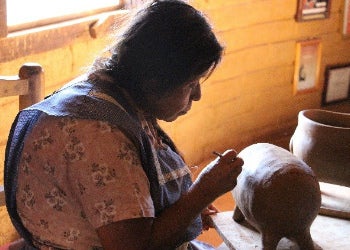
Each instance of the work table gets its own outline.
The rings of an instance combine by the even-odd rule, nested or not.
[[[319,214],[314,221],[310,229],[313,240],[315,244],[315,250],[346,250],[350,249],[350,188],[327,183],[320,182],[322,202]],[[221,250],[258,250],[262,249],[261,234],[252,227],[246,222],[239,224],[232,219],[233,211],[226,211],[210,216],[217,232],[225,243],[218,248]],[[299,249],[296,244],[283,237],[278,246],[277,250],[295,250]]]

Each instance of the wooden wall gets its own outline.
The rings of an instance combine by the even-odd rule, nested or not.
[[[228,148],[234,148],[238,151],[249,144],[261,141],[270,141],[284,135],[289,135],[296,126],[298,112],[304,109],[320,107],[325,65],[350,62],[350,39],[343,37],[341,33],[344,4],[344,0],[332,0],[330,18],[297,23],[294,18],[298,0],[192,0],[193,5],[204,11],[210,19],[219,38],[225,46],[225,55],[223,61],[211,77],[202,86],[202,101],[194,103],[192,110],[185,116],[172,123],[160,123],[173,138],[190,165],[201,164],[209,159],[213,158],[212,151],[223,151]],[[19,42],[14,36],[23,36],[23,34],[12,34],[7,38],[0,38],[0,75],[14,74],[23,62],[34,61],[42,64],[45,71],[46,83],[46,94],[48,94],[79,74],[105,46],[104,35],[94,40],[89,34],[89,25],[68,36],[64,28],[60,37],[58,33],[53,37],[49,31],[38,30],[36,35],[32,35],[30,41]],[[320,88],[316,91],[307,94],[293,95],[293,80],[295,61],[296,41],[317,38],[321,39],[322,49]],[[16,98],[5,98],[0,101],[0,161],[3,161],[3,154],[9,128],[16,113]],[[17,236],[13,231],[4,211],[0,212],[0,244],[13,239]],[[3,182],[2,170],[0,166],[0,183]],[[63,37],[70,38],[60,44]],[[55,42],[55,47],[48,46],[51,42]],[[17,52],[23,50],[23,55]],[[43,45],[38,47],[38,43]]]
[[[273,140],[281,135],[290,134],[297,122],[297,115],[300,110],[320,107],[325,67],[326,65],[350,62],[350,39],[343,37],[341,33],[343,16],[344,1],[332,1],[330,17],[326,19],[303,22],[296,22],[294,17],[297,9],[297,0],[231,0],[194,0],[194,5],[203,10],[209,16],[220,39],[224,44],[226,48],[224,59],[214,74],[203,85],[203,98],[199,103],[195,103],[192,111],[187,116],[182,117],[172,124],[163,125],[173,136],[190,163],[195,164],[213,157],[211,153],[214,150],[223,151],[228,148],[234,148],[240,150],[251,143]],[[307,94],[293,95],[293,80],[297,41],[317,38],[321,39],[322,52],[321,59],[320,86],[318,90]]]

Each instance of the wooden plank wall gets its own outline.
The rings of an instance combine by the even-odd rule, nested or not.
[[[173,135],[178,145],[182,150],[190,163],[195,164],[211,157],[211,151],[216,150],[221,151],[231,147],[239,150],[252,143],[269,140],[292,132],[297,122],[297,114],[301,109],[320,108],[325,66],[331,64],[350,62],[350,39],[342,36],[341,31],[343,16],[344,1],[332,1],[330,18],[303,22],[296,22],[294,17],[297,9],[297,0],[196,0],[192,3],[205,12],[210,19],[220,39],[225,46],[225,55],[221,64],[214,74],[202,86],[203,97],[201,101],[194,104],[193,110],[186,116],[179,119],[173,124],[162,124]],[[296,45],[297,41],[319,37],[322,45],[320,87],[316,92],[293,96],[293,81]]]

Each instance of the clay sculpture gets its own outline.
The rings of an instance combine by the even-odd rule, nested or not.
[[[237,185],[232,192],[233,197],[236,203],[233,219],[237,222],[241,222],[245,220],[252,226],[262,234],[262,245],[264,250],[269,250],[276,249],[280,240],[284,237],[295,242],[300,249],[307,250],[314,249],[314,245],[310,232],[310,228],[319,211],[321,203],[321,196],[319,183],[313,171],[308,165],[288,151],[272,144],[264,143],[258,143],[247,147],[240,152],[238,156],[244,160],[242,171],[237,180]]]

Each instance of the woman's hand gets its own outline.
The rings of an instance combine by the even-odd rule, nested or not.
[[[200,173],[195,181],[195,184],[200,186],[204,195],[209,196],[213,200],[225,193],[232,190],[236,186],[237,182],[237,178],[242,170],[243,160],[237,156],[237,152],[231,149],[226,151],[206,166]]]
[[[202,220],[203,230],[209,230],[209,228],[213,228],[214,226],[211,221],[210,216],[211,215],[218,213],[220,211],[212,204],[210,204],[202,211],[201,216]]]

